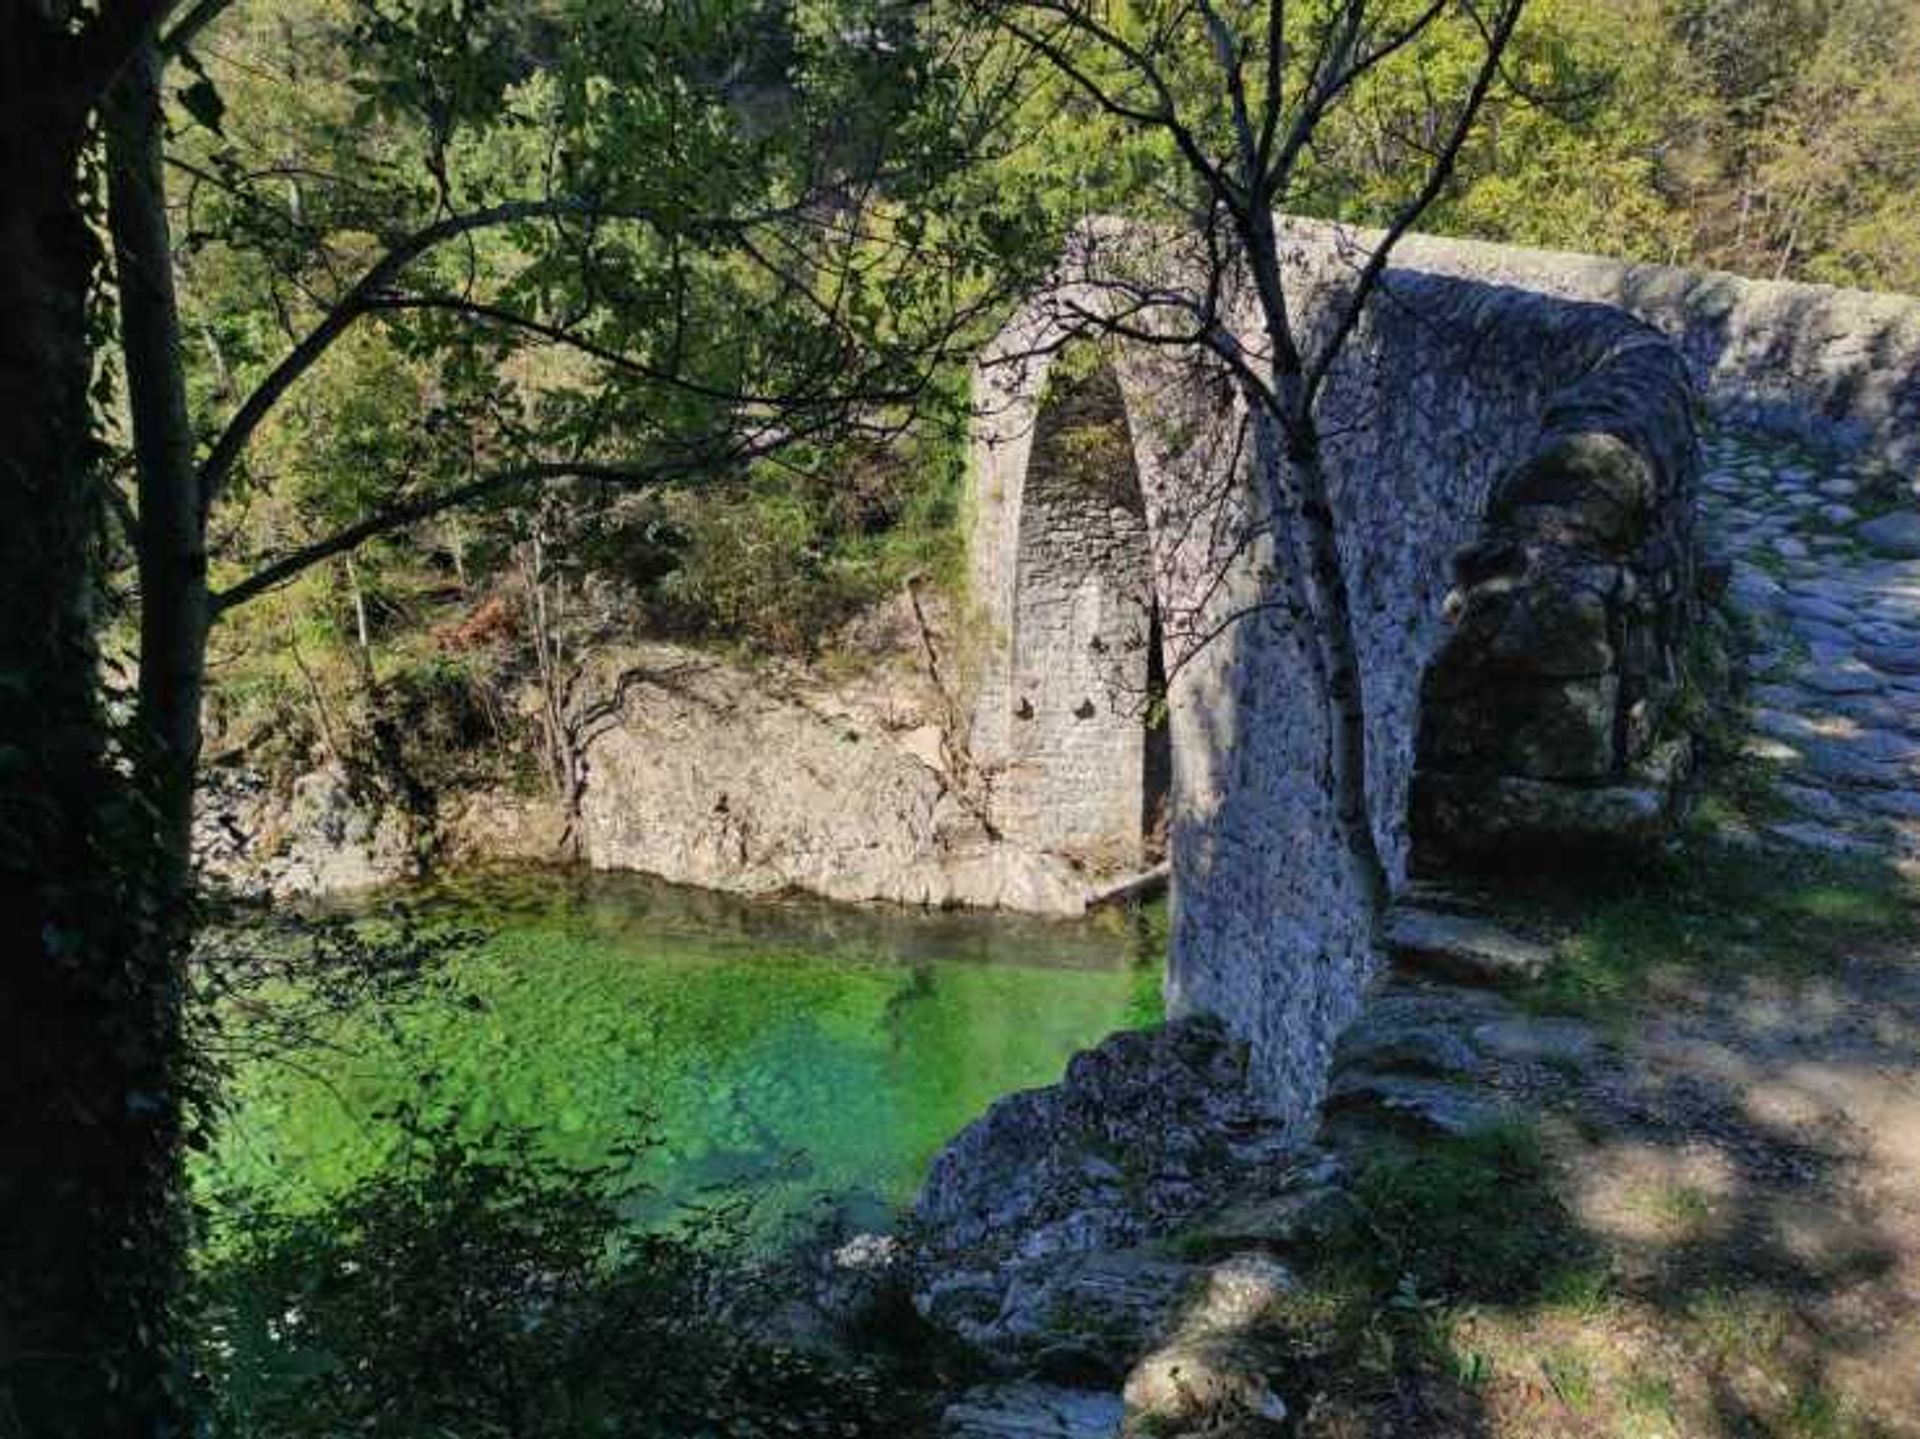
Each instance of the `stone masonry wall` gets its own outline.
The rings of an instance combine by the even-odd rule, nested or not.
[[[1910,479],[1920,479],[1920,298],[1779,281],[1754,280],[1723,272],[1624,262],[1608,258],[1430,236],[1408,236],[1395,251],[1398,268],[1509,285],[1539,294],[1611,305],[1658,329],[1683,353],[1712,413],[1744,428],[1770,431],[1845,453],[1862,453],[1891,465]],[[1303,245],[1341,249],[1372,242],[1371,233],[1310,221],[1289,221],[1289,230]]]
[[[1143,859],[1146,768],[1147,639],[1151,631],[1151,566],[1142,501],[1118,379],[1107,364],[1080,378],[1053,377],[1056,394],[1039,415],[1014,563],[1021,610],[1013,635],[1005,744],[994,789],[994,816],[1004,835],[1016,843],[1070,857],[1097,874],[1137,870]]]
[[[1145,510],[1154,596],[1163,619],[1174,771],[1170,844],[1175,905],[1168,996],[1173,1013],[1217,1012],[1250,1047],[1265,1096],[1281,1114],[1301,1119],[1318,1100],[1334,1041],[1354,1015],[1377,963],[1334,831],[1325,781],[1328,723],[1298,605],[1290,538],[1273,525],[1257,478],[1274,438],[1250,423],[1232,388],[1172,349],[1122,344],[1115,363]],[[1647,495],[1655,509],[1690,503],[1692,433],[1683,370],[1661,337],[1617,311],[1466,280],[1397,270],[1328,388],[1328,449],[1366,678],[1375,827],[1393,874],[1404,876],[1412,844],[1408,820],[1422,721],[1422,679],[1454,635],[1447,620],[1453,556],[1484,539],[1495,491],[1568,432],[1586,435],[1608,403],[1620,407],[1617,442],[1665,479]],[[1028,473],[1044,419],[1046,356],[1061,307],[1042,304],[1010,326],[1004,348],[1022,362],[982,368],[983,419],[976,440],[976,589],[1001,645],[985,663],[974,725],[975,754],[1002,755],[1021,700],[1012,663],[1037,595],[1015,563],[1038,488]],[[1291,279],[1303,327],[1318,323],[1352,271],[1337,247],[1299,241]],[[1555,565],[1534,575],[1540,588],[1575,587],[1585,572]],[[1513,710],[1543,709],[1543,691]],[[1683,538],[1684,521],[1656,525]]]

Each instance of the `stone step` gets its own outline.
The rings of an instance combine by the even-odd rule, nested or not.
[[[1029,1380],[976,1387],[943,1410],[939,1432],[947,1439],[1108,1439],[1119,1434],[1125,1418],[1125,1404],[1119,1394],[1068,1388]]]
[[[1337,1139],[1352,1142],[1351,1126],[1360,1123],[1363,1140],[1380,1128],[1447,1137],[1463,1137],[1494,1128],[1517,1117],[1518,1111],[1494,1092],[1482,1086],[1400,1075],[1361,1072],[1341,1075],[1332,1083],[1324,1107]]]
[[[1550,947],[1517,935],[1483,918],[1443,912],[1402,904],[1389,917],[1387,935],[1391,958],[1402,966],[1464,982],[1497,984],[1538,978],[1552,960]]]

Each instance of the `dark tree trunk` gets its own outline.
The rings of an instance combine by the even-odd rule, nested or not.
[[[99,664],[101,492],[90,400],[89,294],[100,256],[85,214],[81,178],[92,99],[71,38],[42,5],[0,0],[0,564],[0,1430],[35,1436],[152,1436],[175,1431],[167,1321],[178,1278],[178,1006],[173,929],[159,903],[152,812],[113,750]]]
[[[131,58],[104,106],[110,226],[119,296],[120,330],[138,476],[140,596],[139,731],[150,769],[171,885],[184,897],[188,876],[194,775],[199,753],[209,611],[204,506],[195,465],[195,443],[188,410],[166,196],[160,83],[164,62],[150,41]]]

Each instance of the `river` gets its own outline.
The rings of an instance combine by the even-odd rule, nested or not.
[[[374,896],[352,911],[374,929],[404,911],[423,932],[466,936],[423,980],[345,1003],[296,1043],[243,1043],[227,1084],[229,1107],[213,1147],[194,1164],[195,1189],[217,1234],[222,1213],[244,1205],[309,1214],[395,1158],[413,1125],[448,1125],[480,1145],[513,1130],[559,1161],[632,1165],[645,1190],[628,1217],[644,1226],[719,1194],[749,1195],[764,1226],[825,1219],[884,1228],[909,1200],[936,1149],[1001,1094],[1057,1080],[1069,1056],[1116,1028],[1157,1020],[1164,937],[1158,914],[1109,914],[1070,924],[994,915],[844,907],[806,900],[753,901],[682,889],[635,876],[536,871],[494,873]],[[270,1004],[299,990],[299,981],[266,991]]]

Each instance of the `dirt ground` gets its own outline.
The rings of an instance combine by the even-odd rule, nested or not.
[[[1609,1281],[1594,1295],[1521,1314],[1487,1310],[1462,1316],[1451,1341],[1478,1401],[1467,1431],[1499,1436],[1920,1436],[1920,954],[1882,947],[1817,976],[1716,978],[1649,975],[1649,989],[1609,1059],[1579,1076],[1541,1128],[1568,1208],[1610,1259]]]

